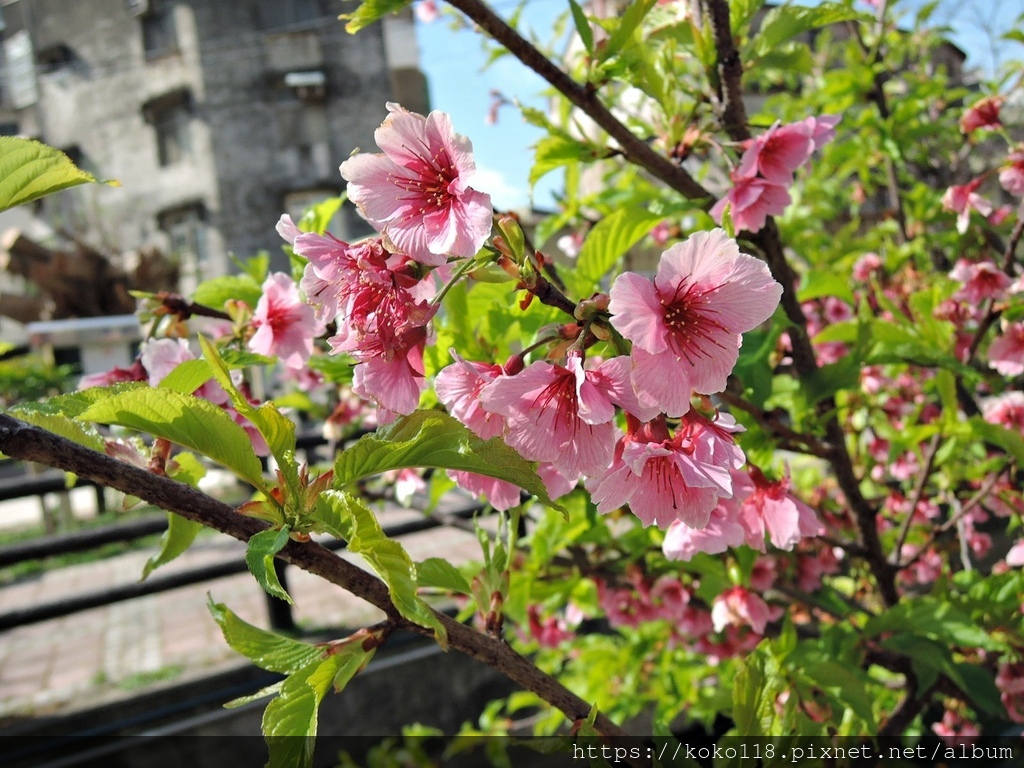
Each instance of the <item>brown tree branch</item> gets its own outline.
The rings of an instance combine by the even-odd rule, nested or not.
[[[717,89],[719,120],[723,129],[735,141],[742,141],[750,137],[742,94],[742,80],[743,68],[741,58],[732,35],[730,23],[730,9],[726,0],[702,0],[704,17],[710,24],[714,38],[717,52]]]
[[[707,208],[714,202],[713,196],[684,169],[653,149],[650,145],[640,139],[627,127],[602,103],[593,89],[579,84],[549,60],[534,46],[521,36],[480,0],[449,0],[450,4],[463,13],[514,56],[544,79],[587,115],[616,141],[628,161],[645,169],[652,175],[690,199],[706,199]]]
[[[244,541],[268,527],[264,522],[245,516],[232,507],[188,486],[98,453],[38,427],[23,423],[5,414],[0,414],[0,452],[12,458],[46,464],[126,493]],[[534,693],[574,721],[587,717],[591,706],[500,640],[485,636],[439,612],[438,617],[445,627],[451,647],[497,670],[525,689]],[[432,631],[401,618],[381,580],[316,543],[290,541],[277,557],[341,587],[385,612],[398,628],[432,637]],[[623,737],[627,733],[603,715],[598,715],[595,727],[605,737]]]

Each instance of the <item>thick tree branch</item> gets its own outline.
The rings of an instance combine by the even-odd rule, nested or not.
[[[118,490],[244,541],[268,527],[264,522],[245,516],[232,507],[188,486],[93,451],[42,429],[0,414],[0,452],[15,459],[43,463]],[[448,633],[450,647],[494,668],[561,711],[572,721],[586,718],[591,706],[500,640],[485,636],[439,612],[439,617]],[[384,582],[315,542],[301,543],[290,541],[278,556],[283,560],[339,586],[384,611],[399,628],[429,636],[431,631],[400,618]],[[605,737],[620,737],[628,735],[604,715],[599,715],[594,727]]]
[[[741,59],[733,38],[730,23],[730,10],[727,0],[702,0],[705,18],[710,24],[714,38],[717,52],[717,91],[720,123],[727,134],[735,141],[742,141],[750,137],[747,125],[747,117],[742,97],[742,80],[743,68]]]
[[[534,46],[521,36],[480,0],[449,0],[450,4],[464,14],[529,68],[538,74],[587,115],[616,141],[628,161],[645,169],[652,175],[690,199],[705,199],[708,207],[714,202],[713,196],[684,169],[656,151],[630,131],[600,100],[594,90],[579,84],[549,60]]]

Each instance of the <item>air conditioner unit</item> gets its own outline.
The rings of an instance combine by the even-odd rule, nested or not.
[[[150,0],[125,0],[126,9],[130,15],[137,16],[141,16],[147,14],[150,10]]]

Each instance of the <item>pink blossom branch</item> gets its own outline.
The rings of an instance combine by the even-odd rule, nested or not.
[[[817,414],[824,424],[827,441],[831,448],[829,456],[837,481],[853,511],[860,545],[886,605],[894,605],[899,599],[895,584],[895,571],[883,552],[876,525],[876,511],[860,492],[860,484],[846,445],[846,436],[837,416],[837,405],[833,397],[827,397],[816,405]],[[792,357],[796,371],[802,378],[813,376],[819,368],[807,331],[807,321],[796,293],[796,274],[785,255],[780,234],[774,220],[769,217],[764,228],[749,237],[751,242],[760,250],[774,277],[783,287],[781,305],[793,325],[789,330]],[[723,125],[734,142],[750,138],[742,99],[742,62],[733,40],[729,19],[729,6],[726,0],[701,0],[715,37]]]
[[[831,446],[822,442],[815,436],[797,432],[787,425],[779,418],[732,392],[725,391],[716,396],[731,407],[746,412],[756,419],[765,429],[779,437],[782,441],[781,445],[786,449],[823,458],[828,458],[833,454]]]
[[[243,541],[267,528],[266,523],[239,513],[236,509],[193,488],[91,450],[40,428],[0,414],[0,452],[12,458],[46,464],[118,490]],[[534,693],[575,722],[588,716],[591,706],[499,639],[487,637],[443,614],[437,613],[447,632],[451,647],[497,670],[525,689]],[[395,627],[432,637],[432,631],[401,618],[390,597],[386,585],[376,577],[314,542],[301,543],[290,541],[278,556],[283,560],[339,586],[383,611]],[[594,728],[605,737],[622,737],[627,733],[603,715],[598,715]]]

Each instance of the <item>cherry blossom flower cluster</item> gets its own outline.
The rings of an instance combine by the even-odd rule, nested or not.
[[[942,204],[944,209],[957,214],[956,228],[960,234],[967,233],[972,210],[989,219],[989,223],[998,225],[1014,211],[1011,206],[998,207],[977,191],[987,182],[990,171],[961,185],[952,185],[943,193]],[[961,130],[968,135],[980,129],[1001,129],[1000,109],[1005,100],[1002,96],[984,97],[967,109],[961,119]],[[1024,197],[1024,144],[1012,148],[1006,159],[997,170],[999,184],[1006,193],[1014,197]]]
[[[736,229],[757,232],[764,227],[767,217],[782,214],[791,201],[788,189],[793,184],[795,171],[809,161],[814,151],[835,138],[835,128],[841,117],[837,115],[825,115],[820,117],[810,116],[799,122],[784,125],[777,123],[760,136],[747,142],[739,164],[730,175],[733,185],[711,210],[711,215],[721,224],[727,206]]]

